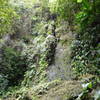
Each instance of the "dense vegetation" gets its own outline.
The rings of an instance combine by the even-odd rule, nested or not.
[[[18,98],[13,100],[39,100],[35,96],[31,94],[33,98],[29,99],[26,95],[29,89],[33,86],[40,84],[46,83],[48,80],[48,74],[47,76],[48,67],[54,63],[57,44],[61,42],[63,45],[68,43],[70,44],[66,46],[71,46],[70,65],[74,73],[75,71],[74,80],[79,79],[85,75],[93,75],[92,79],[89,80],[81,94],[73,99],[70,100],[100,100],[100,89],[99,87],[100,83],[100,0],[38,0],[21,0],[23,1],[15,0],[17,1],[11,0],[0,0],[0,92],[1,98],[5,98],[7,100],[11,100],[7,97],[11,97]],[[73,34],[74,40],[73,38],[61,41],[60,37],[68,33]],[[94,97],[90,96],[91,92],[94,88],[99,88],[98,92]],[[44,92],[43,88],[43,93],[41,91],[37,91],[42,95]],[[52,83],[48,84],[45,84],[46,88]],[[22,90],[18,89],[21,88]]]
[[[14,12],[14,8],[10,5],[8,0],[3,1],[5,0],[0,0],[0,35],[7,34],[5,33],[10,33],[11,31],[13,19],[17,16],[15,10]]]

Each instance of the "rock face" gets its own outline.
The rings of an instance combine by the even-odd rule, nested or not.
[[[71,80],[73,78],[73,74],[72,69],[70,63],[71,48],[69,44],[69,40],[71,42],[70,40],[71,36],[70,37],[68,33],[66,36],[65,34],[62,38],[61,36],[59,43],[57,43],[57,48],[56,46],[55,52],[54,63],[48,67],[47,76],[48,74],[48,80],[51,81],[57,79],[67,80]]]

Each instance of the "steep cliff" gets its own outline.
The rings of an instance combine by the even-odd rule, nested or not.
[[[98,77],[97,78],[97,73],[92,75],[92,72],[98,72],[99,74],[99,70],[95,71],[99,67],[95,67],[96,69],[95,70],[91,67],[91,63],[90,64],[88,63],[90,59],[94,61],[92,58],[95,56],[90,56],[89,54],[97,55],[96,58],[100,57],[99,56],[99,37],[98,39],[96,38],[97,42],[96,42],[98,46],[94,46],[97,51],[98,51],[98,56],[95,52],[91,52],[90,48],[87,52],[83,51],[88,47],[89,49],[89,44],[85,46],[85,40],[87,39],[86,43],[90,43],[92,46],[94,39],[95,39],[93,33],[91,37],[87,32],[83,36],[78,33],[76,35],[76,32],[74,28],[72,28],[76,25],[72,23],[73,19],[73,15],[72,18],[69,12],[67,18],[69,19],[62,19],[62,16],[55,12],[52,12],[49,5],[47,1],[43,2],[42,1],[38,1],[33,4],[25,5],[25,2],[21,2],[17,1],[19,2],[13,2],[13,6],[14,6],[17,13],[20,17],[17,18],[19,19],[14,19],[12,30],[13,30],[11,34],[6,35],[0,39],[0,91],[1,98],[0,100],[94,100],[95,97],[96,99],[95,100],[99,100],[100,90],[100,81]],[[89,59],[84,60],[84,58],[88,55]],[[93,36],[93,40],[89,41]],[[87,68],[89,64],[91,68]],[[99,62],[100,61],[95,65],[98,66]],[[73,12],[72,16],[75,12],[71,10]],[[83,53],[87,55],[83,56]],[[92,69],[94,71],[92,71],[88,69]],[[80,42],[84,43],[82,44],[82,46]],[[87,66],[83,66],[81,65],[87,65]],[[58,10],[60,9],[58,6]],[[77,61],[79,61],[78,65]],[[77,71],[78,69],[78,73],[76,73]],[[59,13],[61,13],[60,10]],[[93,64],[92,65],[96,63],[92,63]]]

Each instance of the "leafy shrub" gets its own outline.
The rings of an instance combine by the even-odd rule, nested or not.
[[[72,65],[75,70],[76,70],[77,74],[84,74],[89,73],[93,74],[100,75],[100,71],[99,67],[100,63],[100,53],[99,51],[100,47],[99,42],[100,44],[100,35],[99,37],[100,29],[100,21],[98,21],[98,17],[100,17],[100,7],[97,6],[100,5],[100,4],[99,0],[88,1],[86,0],[77,0],[79,4],[80,6],[81,4],[80,10],[76,15],[76,21],[78,26],[79,24],[79,31],[76,31],[79,33],[76,35],[76,39],[73,44],[72,49],[73,47],[72,60]]]
[[[72,59],[72,65],[76,71],[77,72],[83,74],[89,73],[93,74],[100,75],[100,71],[99,67],[100,63],[100,53],[99,51],[100,47],[99,43],[100,43],[99,39],[100,39],[98,32],[99,34],[99,30],[100,26],[97,25],[97,26],[92,29],[91,28],[86,30],[85,32],[80,32],[82,33],[77,34],[77,40],[73,43],[74,45],[72,46],[73,50],[72,57],[73,61]]]
[[[100,4],[100,1],[98,0],[94,1],[96,0],[91,1],[87,0],[77,0],[79,4],[80,6],[81,4],[80,10],[76,15],[76,19],[77,23],[79,26],[80,30],[82,30],[82,31],[88,27],[94,27],[95,25],[100,24],[99,18],[100,16],[100,6],[99,8]]]
[[[27,45],[25,49],[23,50],[22,55],[26,57],[27,69],[26,73],[25,71],[24,79],[22,83],[24,85],[29,85],[27,86],[34,84],[38,79],[39,81],[39,76],[40,78],[41,74],[45,68],[46,64],[46,62],[44,58],[45,54],[45,47],[44,43],[45,39],[43,36],[39,36],[35,38],[34,39],[33,41],[34,45]]]
[[[24,85],[32,85],[36,83],[37,85],[40,82],[42,82],[46,80],[46,70],[48,66],[48,65],[52,64],[52,63],[54,59],[54,55],[55,51],[56,43],[55,37],[50,35],[51,36],[49,36],[46,38],[42,36],[37,36],[36,39],[35,37],[33,41],[34,45],[29,45],[26,47],[27,48],[23,50],[23,55],[26,56],[26,60],[27,58],[26,62],[28,66],[27,71],[25,73],[24,77],[24,81],[21,83]],[[53,50],[51,49],[54,48]]]
[[[2,75],[0,75],[0,96],[2,94],[7,87],[8,85],[8,80],[6,79],[7,78]]]
[[[83,90],[81,94],[79,95],[77,99],[74,100],[99,100],[100,98],[100,90],[99,92],[98,87],[100,83],[100,79],[99,78],[96,78],[92,79],[92,80],[87,82],[83,84],[82,83]]]
[[[10,5],[9,0],[5,0],[4,2],[4,0],[0,0],[0,36],[4,35],[2,34],[6,34],[10,32],[11,32],[12,24],[14,17],[17,17],[17,15],[15,11],[14,12],[14,8]]]
[[[2,59],[1,57],[2,60],[0,62],[0,74],[1,74],[7,77],[8,82],[9,80],[9,85],[17,85],[23,77],[23,75],[26,69],[25,58],[21,56],[21,53],[20,52],[15,50],[15,49],[8,47],[3,47],[2,50]]]
[[[61,20],[62,19],[66,19],[64,20],[68,19],[66,20],[70,22],[70,25],[72,21],[75,13],[76,7],[77,7],[75,1],[73,0],[54,0],[56,1],[52,2],[50,6],[51,6],[51,11],[58,14]]]

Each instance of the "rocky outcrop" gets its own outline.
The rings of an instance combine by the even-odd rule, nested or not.
[[[47,72],[48,80],[51,81],[56,79],[69,80],[73,79],[74,77],[73,72],[71,66],[71,58],[70,60],[71,52],[71,48],[70,43],[72,40],[71,41],[72,37],[72,36],[69,32],[69,34],[61,35],[58,43],[57,44],[56,49],[55,47],[54,59],[53,63],[50,65],[49,66]],[[54,49],[53,47],[52,50]]]

